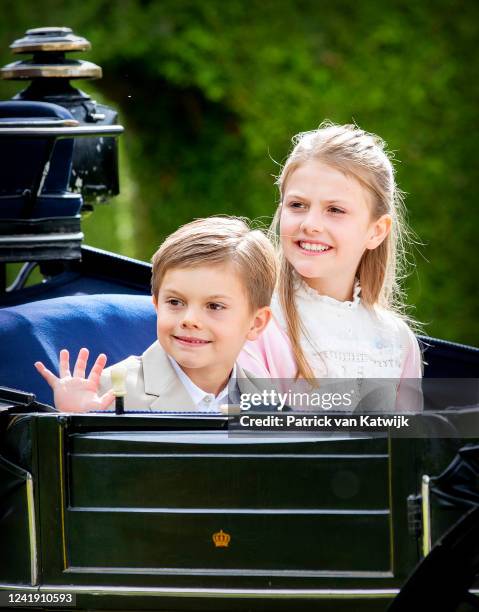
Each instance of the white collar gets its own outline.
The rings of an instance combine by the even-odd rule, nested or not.
[[[170,355],[167,356],[170,362],[179,379],[185,388],[193,403],[197,409],[218,412],[221,404],[227,403],[228,391],[228,384],[215,396],[214,394],[206,392],[195,384]],[[237,376],[237,372],[236,363],[235,363],[229,380],[235,380]]]
[[[305,299],[308,301],[314,301],[315,304],[322,303],[330,307],[338,309],[356,309],[361,304],[361,300],[360,296],[361,290],[359,279],[356,278],[354,282],[353,293],[353,299],[351,300],[340,301],[328,296],[323,295],[311,287],[295,272],[295,283],[296,295]]]

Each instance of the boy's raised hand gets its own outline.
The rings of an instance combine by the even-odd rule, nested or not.
[[[46,368],[42,362],[35,362],[35,367],[53,390],[55,407],[61,412],[87,412],[95,410],[104,410],[110,405],[114,398],[113,391],[109,391],[100,397],[98,393],[100,377],[107,360],[106,354],[99,354],[87,378],[85,378],[89,350],[83,347],[79,352],[74,368],[73,375],[70,373],[69,356],[68,350],[64,349],[60,351],[59,368],[59,378]]]

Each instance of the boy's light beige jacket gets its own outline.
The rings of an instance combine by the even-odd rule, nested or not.
[[[120,362],[127,370],[126,384],[125,411],[131,411],[197,412],[198,411],[187,391],[179,379],[161,345],[156,341],[140,356],[131,356]],[[264,386],[257,386],[253,375],[237,366],[237,383],[240,393],[257,393],[264,390]],[[100,396],[112,388],[111,377],[112,366],[103,371],[100,382]],[[229,399],[234,403],[238,402],[239,397]],[[266,382],[262,380],[257,382]]]

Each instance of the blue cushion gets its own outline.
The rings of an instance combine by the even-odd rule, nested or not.
[[[124,277],[121,281],[117,278],[106,278],[105,274],[110,264],[110,270],[119,263],[114,257],[111,262],[101,261],[97,263],[96,270],[99,276],[93,276],[93,271],[88,274],[75,271],[66,271],[47,279],[40,283],[0,295],[0,308],[17,306],[24,303],[68,296],[75,296],[102,294],[127,294],[144,296],[148,291],[148,285],[144,282],[142,287],[140,279],[145,276],[143,267],[141,278],[138,273],[130,269],[124,273]],[[93,264],[89,264],[90,271],[96,269]],[[144,268],[148,264],[141,264]]]
[[[69,296],[39,301],[0,309],[0,386],[7,386],[34,393],[39,401],[52,404],[53,398],[50,388],[34,368],[34,362],[40,360],[53,372],[58,373],[58,354],[61,347],[70,350],[72,368],[79,349],[84,346],[90,349],[90,366],[101,351],[108,356],[108,363],[112,364],[133,354],[140,355],[156,338],[156,316],[150,296],[105,294],[97,295]]]

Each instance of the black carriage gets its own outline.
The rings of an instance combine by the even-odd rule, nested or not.
[[[424,389],[433,412],[417,437],[395,437],[390,430],[376,435],[291,437],[236,437],[228,435],[228,416],[148,415],[143,413],[70,415],[57,413],[50,405],[50,391],[32,368],[38,358],[54,369],[59,348],[67,346],[73,354],[83,345],[107,353],[111,363],[144,350],[155,336],[155,320],[149,292],[150,265],[82,245],[80,214],[97,196],[115,192],[115,136],[122,132],[113,113],[99,109],[67,89],[66,78],[49,97],[38,73],[30,94],[0,105],[0,146],[5,163],[0,170],[0,262],[26,262],[16,281],[0,294],[0,595],[3,608],[22,602],[43,610],[57,604],[74,609],[237,610],[386,610],[453,610],[460,599],[478,607],[474,592],[479,550],[477,545],[478,517],[477,383],[479,349],[424,337],[426,363]],[[85,45],[66,30],[48,29],[29,33],[21,48],[42,55],[44,41],[61,44]],[[98,140],[107,145],[102,158],[103,175],[75,187],[72,172],[85,177]],[[33,267],[39,266],[46,281],[33,287],[23,287]],[[85,148],[73,143],[73,137],[93,137]],[[396,596],[419,561],[423,561],[394,602]],[[79,117],[78,107],[87,108],[88,114]]]

